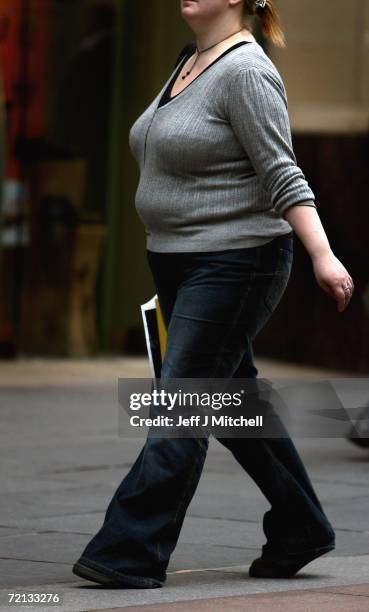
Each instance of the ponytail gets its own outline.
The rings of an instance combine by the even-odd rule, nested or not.
[[[285,37],[281,27],[281,24],[279,16],[274,4],[274,0],[244,0],[244,8],[246,15],[256,15],[260,20],[262,32],[266,39],[269,39],[275,45],[279,47],[286,47],[286,42]]]

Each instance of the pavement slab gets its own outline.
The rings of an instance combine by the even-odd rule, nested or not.
[[[267,612],[271,609],[275,612],[291,611],[296,612],[303,612],[319,610],[319,612],[367,612],[369,605],[369,583],[352,587],[343,587],[339,590],[329,589],[319,589],[256,595],[221,598],[211,598],[198,601],[187,601],[164,604],[152,604],[141,606],[129,606],[120,609],[126,612],[220,612],[244,612],[251,609],[255,612]],[[108,612],[120,612],[118,608],[111,608]],[[96,610],[91,610],[87,612],[99,612]]]

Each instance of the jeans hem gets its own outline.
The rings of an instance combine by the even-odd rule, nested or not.
[[[134,586],[150,588],[160,587],[164,585],[165,579],[161,580],[156,578],[151,578],[142,576],[138,576],[127,574],[122,573],[102,565],[91,560],[81,555],[79,562],[91,568],[101,572],[113,578],[118,582],[125,584]]]

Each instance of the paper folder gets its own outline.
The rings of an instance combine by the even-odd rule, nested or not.
[[[161,310],[159,300],[156,293],[149,301],[141,305],[141,310],[143,321],[145,336],[147,350],[152,377],[155,379],[160,377],[161,369],[166,349],[167,336],[167,332]]]

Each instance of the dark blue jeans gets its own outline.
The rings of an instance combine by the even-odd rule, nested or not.
[[[160,378],[253,378],[258,373],[253,360],[252,340],[268,320],[280,300],[288,282],[293,258],[293,232],[259,247],[235,249],[212,252],[180,253],[166,253],[146,252],[167,329],[167,347]],[[82,553],[80,561],[135,586],[150,587],[160,586],[165,582],[167,566],[178,539],[187,508],[194,494],[200,478],[208,447],[208,438],[157,438],[148,436],[142,449],[132,467],[119,486],[108,506],[103,524]],[[262,552],[274,551],[286,555],[295,555],[332,545],[334,532],[317,497],[303,464],[291,439],[286,438],[218,438],[257,484],[271,505],[262,520],[266,541]]]

